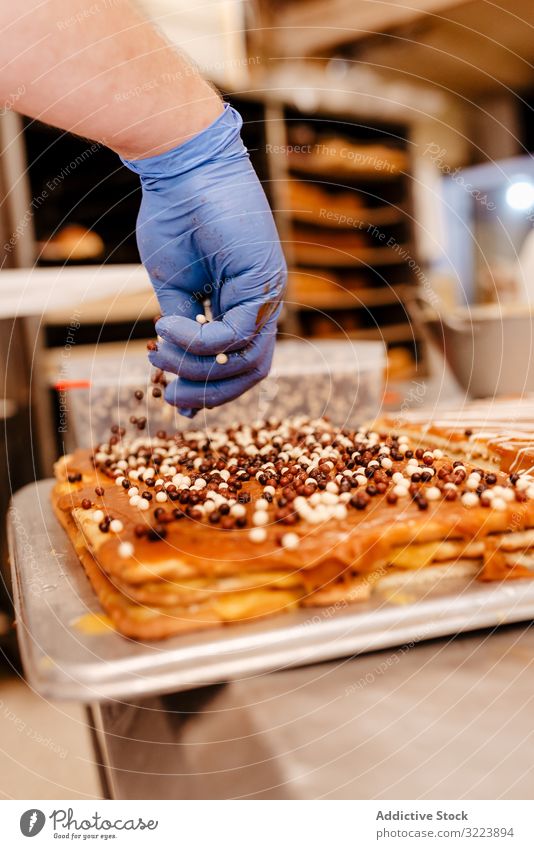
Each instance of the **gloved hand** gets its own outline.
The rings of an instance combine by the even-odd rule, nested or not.
[[[156,323],[157,334],[164,340],[149,356],[152,365],[180,376],[166,387],[165,399],[190,418],[201,408],[216,406],[234,399],[267,375],[272,359],[277,322],[285,286],[287,270],[271,211],[240,136],[242,118],[228,103],[219,117],[204,131],[177,148],[160,155],[123,164],[140,175],[143,193],[137,225],[137,239],[141,257],[157,295],[163,316]],[[210,299],[213,320],[200,325],[195,316],[204,314],[204,300]]]

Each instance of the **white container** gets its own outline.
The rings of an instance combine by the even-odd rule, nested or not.
[[[438,313],[426,304],[423,309],[424,321],[434,341],[440,347],[460,385],[474,398],[485,398],[506,395],[521,395],[534,390],[534,310],[528,305],[509,305],[489,304],[458,308],[449,313],[442,312]]]
[[[60,432],[66,448],[87,447],[108,437],[110,425],[115,424],[129,428],[130,415],[147,417],[147,432],[154,433],[161,428],[169,431],[210,426],[228,426],[240,421],[253,421],[273,416],[277,418],[300,414],[316,417],[326,415],[337,425],[354,426],[374,416],[379,410],[382,399],[386,361],[385,346],[380,342],[356,342],[349,340],[300,340],[279,342],[276,347],[272,370],[268,378],[234,401],[210,410],[201,410],[193,420],[186,419],[160,398],[153,399],[151,379],[153,371],[143,350],[128,354],[126,346],[106,345],[72,356],[60,374],[53,375],[53,384],[59,384],[59,403],[64,414],[61,419]],[[134,394],[137,389],[144,390],[144,398],[138,402]]]

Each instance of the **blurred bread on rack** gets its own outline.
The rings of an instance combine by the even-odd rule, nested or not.
[[[317,228],[294,222],[292,230],[293,239],[292,248],[296,261],[305,265],[314,264],[350,265],[363,249],[369,247],[370,241],[366,233],[357,229],[351,230],[332,230],[324,231]]]
[[[292,178],[288,183],[287,188],[292,217],[297,220],[317,224],[329,228],[348,226],[362,220],[361,213],[363,206],[361,197],[356,192],[344,191],[335,193],[324,189],[318,184]]]
[[[292,219],[299,222],[311,224],[328,229],[343,229],[348,230],[356,228],[370,229],[374,225],[389,225],[402,221],[403,211],[397,205],[385,203],[379,206],[367,206],[359,193],[355,190],[332,191],[324,188],[319,183],[293,179],[287,183],[288,200]]]
[[[305,271],[300,269],[289,270],[288,281],[288,295],[290,300],[299,305],[329,306],[337,301],[344,291],[335,275],[330,272],[325,273],[320,269],[309,269]]]
[[[101,237],[95,232],[79,224],[73,223],[64,226],[48,240],[38,243],[39,259],[49,262],[80,261],[99,259],[104,253],[105,246]]]
[[[305,173],[338,176],[358,176],[366,179],[396,177],[407,170],[409,166],[408,157],[404,151],[382,143],[356,144],[343,137],[328,136],[289,152],[290,169]]]

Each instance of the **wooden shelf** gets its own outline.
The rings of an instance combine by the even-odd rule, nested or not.
[[[313,338],[324,339],[350,339],[363,341],[370,340],[381,340],[387,343],[408,342],[417,341],[418,336],[413,327],[407,322],[370,328],[350,329],[345,332],[335,332],[318,334]]]
[[[367,307],[403,303],[409,290],[415,288],[409,284],[400,284],[395,287],[370,287],[352,290],[339,288],[335,293],[326,290],[322,293],[318,291],[305,292],[304,287],[292,287],[290,282],[288,289],[287,301],[294,301],[295,308],[302,311],[317,309],[333,310],[348,309],[361,309]]]
[[[319,226],[329,229],[352,229],[360,225],[364,226],[373,225],[390,225],[402,223],[404,219],[404,212],[396,206],[386,206],[374,208],[363,208],[353,212],[346,212],[343,207],[339,207],[333,202],[328,210],[334,214],[329,218],[320,210],[301,208],[296,208],[285,210],[293,220],[306,224]],[[347,218],[351,222],[346,224]]]
[[[352,330],[347,333],[348,337],[353,339],[366,340],[382,339],[388,342],[414,341],[418,338],[417,334],[412,326],[408,322],[396,324],[388,325],[377,328],[373,328],[357,330]]]
[[[402,206],[389,203],[376,207],[368,206],[369,200],[363,198],[360,192],[327,183],[328,188],[325,187],[324,182],[295,179],[287,181],[286,200],[283,211],[291,220],[314,226],[318,226],[327,230],[344,231],[358,229],[366,225],[389,225],[402,222],[406,213]]]
[[[291,172],[341,179],[359,180],[363,182],[390,181],[404,176],[408,166],[408,157],[404,151],[384,145],[358,145],[347,139],[339,138],[332,139],[327,138],[309,146],[313,149],[309,152],[294,152],[289,157],[289,168]]]
[[[82,304],[78,310],[78,320],[82,325],[95,324],[130,322],[133,324],[139,321],[151,319],[160,312],[156,296],[149,287],[146,292],[121,293]],[[58,308],[47,312],[45,320],[46,325],[67,326],[72,318],[72,307]]]
[[[364,184],[382,182],[391,182],[400,178],[406,176],[405,172],[396,170],[389,172],[382,172],[369,170],[351,171],[345,170],[341,168],[336,169],[333,167],[329,170],[301,162],[298,166],[293,162],[290,163],[290,174],[294,175],[321,178],[328,180],[333,180],[347,181],[351,184],[355,184],[360,183]]]
[[[303,266],[322,266],[339,268],[364,266],[369,267],[392,265],[400,265],[411,259],[413,255],[410,244],[399,245],[395,248],[373,248],[357,247],[352,250],[334,248],[307,241],[292,241],[292,252],[296,263]]]

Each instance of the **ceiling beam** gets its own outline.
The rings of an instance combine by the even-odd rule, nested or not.
[[[370,36],[416,20],[428,14],[437,15],[455,7],[468,4],[468,0],[328,0],[327,6],[323,0],[304,1],[289,4],[285,3],[278,5],[275,13],[271,18],[272,26],[275,31],[274,43],[283,55],[312,55],[331,50],[340,45]]]

